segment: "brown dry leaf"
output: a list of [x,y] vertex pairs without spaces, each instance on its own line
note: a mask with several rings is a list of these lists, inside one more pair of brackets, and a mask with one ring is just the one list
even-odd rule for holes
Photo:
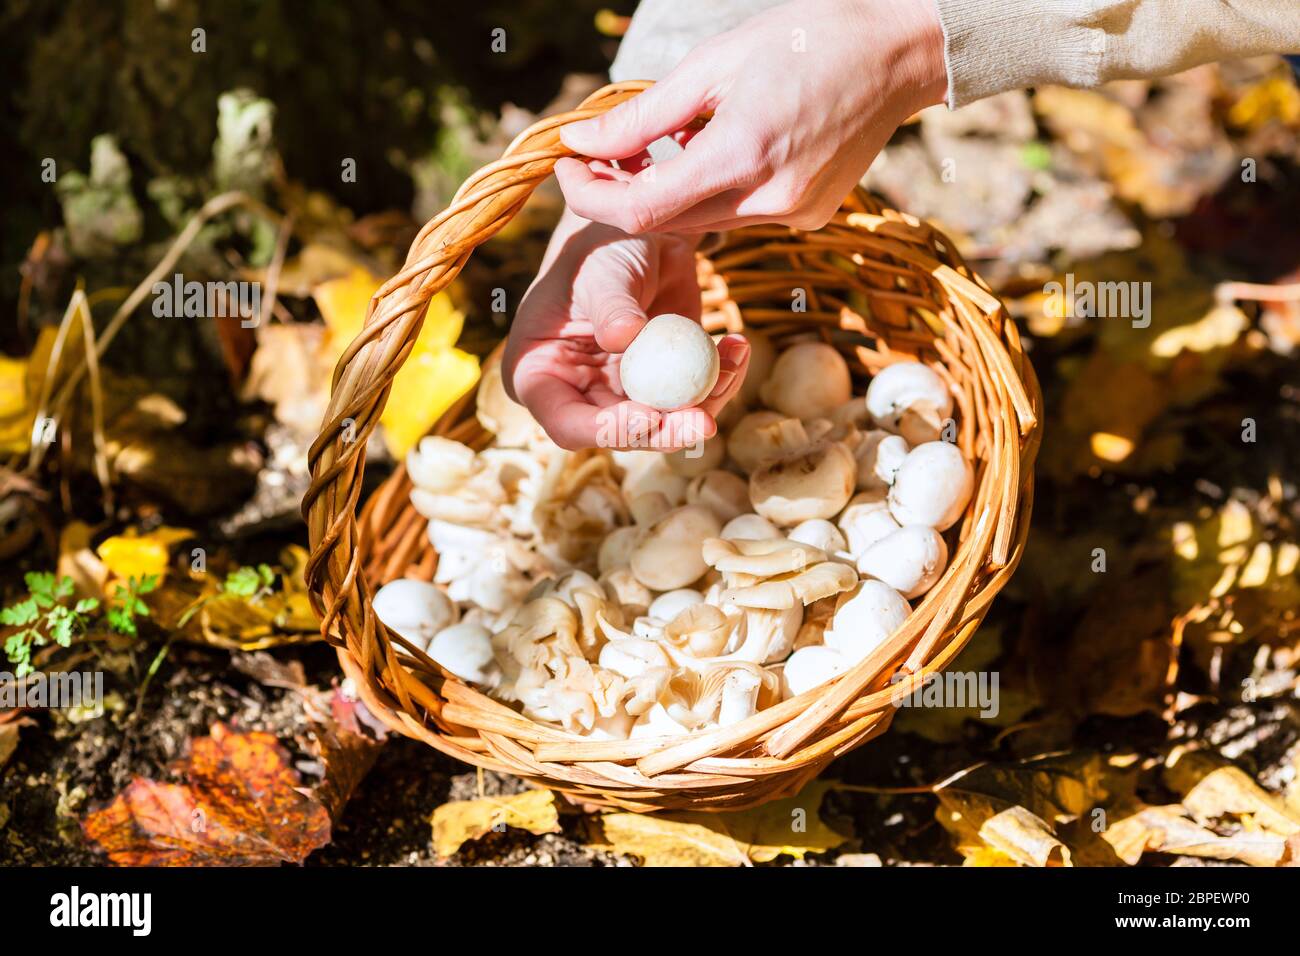
[[1021,806],[1013,806],[989,818],[978,830],[979,837],[993,850],[1004,855],[1019,865],[1040,867],[1072,865],[1070,850],[1055,837],[1045,822]]
[[512,795],[446,803],[436,808],[432,816],[433,843],[438,856],[445,857],[455,854],[465,842],[477,839],[491,831],[512,827],[523,829],[535,834],[559,832],[558,812],[552,791],[536,789]]
[[339,689],[321,694],[304,693],[304,707],[312,723],[313,747],[321,763],[321,780],[312,793],[329,811],[332,819],[337,821],[357,787],[373,766],[383,747],[383,740],[366,735],[358,718],[358,709],[365,707],[361,702],[347,699]]
[[771,802],[752,809],[722,813],[686,812],[651,816],[627,813],[611,813],[600,817],[605,834],[614,852],[642,858],[647,866],[732,866],[771,861],[784,854],[801,859],[808,853],[823,853],[841,845],[849,838],[824,824],[818,812],[826,793],[835,787],[835,782],[818,780],[805,787],[797,796]]
[[212,727],[211,736],[192,739],[190,756],[178,767],[186,784],[164,784],[137,776],[109,805],[88,815],[81,825],[88,840],[107,853],[114,864],[125,866],[272,866],[287,862],[300,863],[314,850],[329,842],[331,829],[329,812],[318,800],[301,792],[299,774],[290,766],[287,752],[272,735],[260,732],[236,734],[219,722]]
[[1286,838],[1300,832],[1300,814],[1287,805],[1284,800],[1264,790],[1238,767],[1226,766],[1213,771],[1202,778],[1183,798],[1183,805],[1194,818],[1203,822],[1228,817],[1241,817],[1249,828],[1261,830]]
[[24,718],[0,722],[0,770],[6,765],[18,747],[20,727],[33,722]]
[[1181,805],[1147,807],[1109,826],[1102,835],[1125,864],[1136,865],[1145,851],[1220,860],[1238,860],[1252,865],[1275,866],[1282,855],[1284,841],[1279,837],[1245,833],[1234,836],[1222,836],[1201,826],[1189,817]]
[[[1098,813],[1132,799],[1133,775],[1121,755],[1105,758],[1092,752],[1061,755],[1048,755],[1010,764],[981,764],[958,773],[934,788],[939,800],[935,818],[953,837],[956,850],[976,865],[990,865],[990,849],[1018,863],[1041,858],[1043,865],[1113,861],[1113,854],[1101,844],[1091,826]],[[1065,847],[1068,838],[1068,855],[1057,850],[1048,840],[1053,838]]]

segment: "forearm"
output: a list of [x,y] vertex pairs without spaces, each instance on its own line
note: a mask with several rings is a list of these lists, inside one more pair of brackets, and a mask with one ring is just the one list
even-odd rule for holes
[[1048,83],[1089,88],[1116,79],[1162,76],[1212,61],[1270,53],[1290,53],[1300,50],[1300,4],[1293,0],[995,0],[935,0],[943,27],[949,83],[948,104],[954,108],[995,93]]
[[[1114,79],[1165,75],[1210,61],[1269,53],[1300,53],[1300,3],[1295,0],[894,0],[936,6],[944,35],[944,53],[948,75],[948,105],[954,108],[998,92],[1049,83],[1089,88]],[[698,43],[734,28],[753,15],[779,4],[783,0],[642,0],[610,72],[613,80],[661,79]]]

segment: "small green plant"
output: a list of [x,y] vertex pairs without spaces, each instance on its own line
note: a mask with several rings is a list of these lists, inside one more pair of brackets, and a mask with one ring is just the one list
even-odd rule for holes
[[107,608],[106,619],[110,628],[117,633],[136,637],[138,633],[136,616],[147,617],[151,613],[139,596],[156,590],[160,578],[156,575],[146,575],[138,579],[132,575],[125,586],[119,583],[116,591]]
[[16,666],[15,676],[21,678],[32,672],[31,655],[33,648],[43,646],[52,641],[63,647],[69,646],[74,635],[85,630],[89,613],[98,608],[99,602],[92,598],[82,599],[70,606],[64,602],[74,594],[74,584],[69,576],[58,578],[51,572],[28,572],[24,578],[29,592],[26,598],[0,610],[0,625],[20,627],[20,629],[5,639],[4,648],[8,660]]
[[269,594],[275,578],[275,573],[266,563],[255,566],[241,566],[227,575],[223,587],[224,592],[252,600]]

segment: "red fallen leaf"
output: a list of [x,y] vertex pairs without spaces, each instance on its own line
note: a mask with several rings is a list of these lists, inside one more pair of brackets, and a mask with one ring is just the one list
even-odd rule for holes
[[178,766],[187,784],[167,784],[136,777],[109,805],[87,816],[81,825],[88,840],[106,852],[113,863],[123,866],[267,866],[300,862],[330,839],[331,825],[329,811],[314,797],[299,791],[300,775],[289,765],[287,753],[273,735],[261,732],[235,733],[219,722],[212,727],[211,736],[192,739],[190,756]]
[[337,820],[357,787],[373,766],[383,747],[385,734],[380,730],[378,738],[366,734],[362,725],[363,720],[374,721],[360,702],[347,697],[338,689],[320,694],[304,693],[304,708],[312,724],[313,747],[319,759],[321,780],[312,793],[330,812],[332,819]]

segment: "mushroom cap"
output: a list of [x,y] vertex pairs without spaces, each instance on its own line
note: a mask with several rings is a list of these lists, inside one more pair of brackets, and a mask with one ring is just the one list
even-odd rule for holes
[[766,334],[754,329],[745,329],[742,333],[750,345],[750,355],[745,379],[742,384],[737,397],[744,406],[751,407],[759,400],[760,391],[764,383],[768,380],[777,357],[777,351],[771,340]]
[[603,539],[598,550],[597,561],[598,571],[603,574],[616,569],[629,567],[631,555],[642,531],[638,528],[629,526],[617,528]]
[[759,391],[765,404],[789,416],[804,419],[827,417],[839,406],[851,398],[852,388],[849,369],[846,361],[834,347],[822,342],[804,342],[793,345],[778,356],[769,377]]
[[689,479],[671,469],[666,456],[658,452],[637,452],[629,454],[647,457],[641,458],[624,457],[618,460],[626,470],[620,487],[624,497],[629,503],[644,494],[656,492],[663,494],[671,506],[676,506],[684,500]]
[[851,665],[834,649],[819,645],[812,645],[796,650],[785,663],[782,673],[782,695],[784,699],[795,697],[830,680],[849,669]]
[[934,528],[920,525],[906,525],[869,546],[858,556],[857,567],[860,573],[884,582],[910,600],[928,591],[941,576],[947,564],[948,552],[946,542]]
[[723,594],[724,601],[741,607],[780,610],[811,603],[852,588],[858,582],[857,574],[853,568],[840,561],[822,561],[803,570],[759,581],[755,584],[733,588]]
[[955,445],[941,440],[918,445],[905,458],[899,468],[889,492],[889,509],[900,525],[918,524],[932,527],[942,531],[952,526],[962,515],[973,491],[973,472],[970,464]]
[[668,466],[676,473],[687,478],[693,478],[720,467],[726,456],[726,437],[719,433],[708,439],[696,442],[683,448],[665,455]]
[[698,405],[714,389],[720,370],[720,360],[716,345],[700,324],[684,316],[669,313],[655,316],[644,326],[621,356],[619,364],[620,380],[625,394],[634,401],[660,410],[674,410]]
[[687,608],[704,603],[704,596],[698,591],[687,588],[680,588],[665,592],[654,599],[648,609],[648,615],[653,618],[665,623],[670,622],[681,612]]
[[648,529],[631,554],[630,567],[637,580],[652,590],[665,591],[685,587],[700,578],[708,568],[700,551],[705,539],[718,536],[722,524],[710,509],[697,505],[687,505],[670,512]]
[[953,399],[946,382],[931,368],[917,361],[900,361],[886,367],[874,376],[868,387],[866,398],[867,408],[877,423],[884,428],[894,431],[905,411],[912,408],[929,410],[941,420],[952,415]]
[[881,581],[868,579],[863,581],[855,590],[842,593],[837,600],[834,614],[822,637],[825,645],[839,651],[851,665],[862,660],[883,643],[907,620],[911,607],[898,591]]
[[787,416],[768,410],[759,410],[747,414],[738,421],[727,437],[727,450],[730,457],[744,472],[751,473],[769,459],[780,457],[781,453],[780,447],[763,432],[766,428],[784,420]]
[[763,466],[751,475],[749,487],[750,497],[756,512],[781,526],[789,527],[814,518],[831,518],[842,510],[853,494],[856,481],[856,464],[852,455],[842,443],[820,439],[803,451]]
[[422,650],[426,649],[434,636],[457,620],[458,612],[454,603],[441,589],[428,582],[405,578],[399,578],[381,587],[372,600],[373,610],[383,624]]
[[827,519],[814,518],[802,522],[789,532],[788,538],[792,541],[809,545],[829,554],[835,554],[846,550],[847,543],[841,531]]
[[499,674],[495,664],[491,633],[485,626],[473,623],[458,623],[440,630],[433,638],[428,647],[427,654],[436,662],[448,671],[463,680],[480,684],[491,684]]
[[874,473],[877,478],[886,485],[893,485],[898,471],[911,449],[906,439],[899,435],[890,434],[881,439],[876,446],[875,451]]
[[699,505],[709,508],[723,523],[744,514],[750,510],[749,488],[746,480],[733,472],[716,469],[704,473],[693,479],[687,489],[686,500],[689,504]]
[[500,361],[494,361],[484,366],[476,395],[476,416],[483,427],[494,435],[497,448],[521,448],[529,445],[545,434],[526,407],[512,400],[505,391]]
[[730,540],[758,540],[781,537],[781,533],[775,525],[760,515],[751,512],[734,517],[723,526],[720,537]]
[[898,530],[900,526],[890,512],[883,492],[871,491],[855,495],[838,519],[838,525],[847,540],[846,551],[856,559],[871,544]]

